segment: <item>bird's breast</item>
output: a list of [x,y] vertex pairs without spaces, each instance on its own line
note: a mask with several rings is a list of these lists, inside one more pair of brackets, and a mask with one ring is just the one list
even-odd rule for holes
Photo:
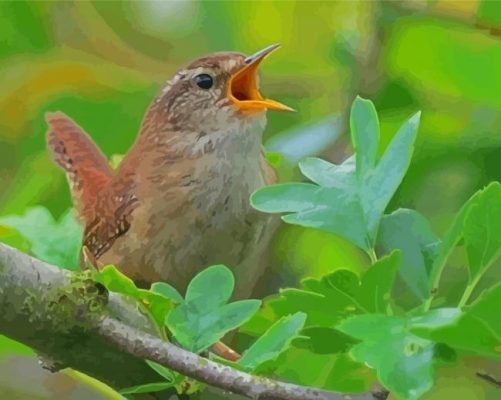
[[199,139],[200,156],[180,164],[178,168],[174,165],[162,172],[155,171],[156,183],[138,194],[139,205],[132,214],[130,232],[118,239],[108,256],[111,262],[122,264],[121,269],[135,278],[150,282],[161,280],[169,282],[180,290],[184,290],[191,279],[197,272],[210,265],[222,263],[232,268],[240,264],[261,243],[272,218],[252,209],[248,201],[252,192],[266,184],[261,165],[261,152],[260,137],[226,143],[213,136]]

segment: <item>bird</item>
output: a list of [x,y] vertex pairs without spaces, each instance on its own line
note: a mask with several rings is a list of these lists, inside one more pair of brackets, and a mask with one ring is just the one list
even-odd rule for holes
[[78,220],[84,225],[82,246],[96,267],[112,264],[142,287],[164,280],[183,293],[193,277],[209,265],[224,264],[231,268],[235,276],[235,298],[248,298],[261,283],[267,268],[263,258],[277,225],[276,217],[260,213],[250,206],[249,197],[256,189],[277,182],[277,175],[266,159],[262,142],[267,110],[295,111],[288,106],[263,96],[259,88],[258,70],[261,62],[280,45],[271,45],[249,56],[236,52],[218,52],[201,57],[181,68],[161,88],[145,112],[136,140],[116,170],[111,168],[106,157],[83,128],[61,111],[46,113],[46,120],[48,125],[47,142],[55,162],[66,174]]

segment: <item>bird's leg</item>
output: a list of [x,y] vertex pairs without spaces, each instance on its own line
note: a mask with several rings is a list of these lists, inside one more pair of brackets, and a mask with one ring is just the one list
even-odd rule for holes
[[227,360],[235,362],[239,360],[241,357],[241,355],[222,342],[220,341],[211,346],[212,351],[217,355]]

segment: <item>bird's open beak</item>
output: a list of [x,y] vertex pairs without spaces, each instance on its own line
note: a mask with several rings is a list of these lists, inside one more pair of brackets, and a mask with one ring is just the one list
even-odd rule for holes
[[248,111],[262,111],[266,109],[285,111],[293,111],[295,110],[283,104],[273,100],[264,98],[257,87],[257,70],[262,60],[281,45],[274,44],[250,56],[245,59],[245,66],[231,76],[228,87],[228,96],[241,110]]

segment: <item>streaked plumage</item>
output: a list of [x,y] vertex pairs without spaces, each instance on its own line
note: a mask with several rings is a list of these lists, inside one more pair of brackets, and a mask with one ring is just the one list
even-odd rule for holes
[[[252,85],[258,84],[247,77],[263,57],[256,62],[246,60],[244,55],[236,53],[217,53],[197,60],[179,71],[162,88],[146,112],[136,141],[115,172],[110,169],[105,158],[87,134],[72,120],[60,112],[46,115],[49,126],[48,144],[58,165],[66,171],[78,216],[85,226],[84,243],[99,266],[111,263],[135,280],[144,284],[160,280],[167,281],[182,291],[197,272],[210,264],[223,263],[233,268],[236,274],[238,296],[248,296],[266,267],[260,258],[270,239],[275,224],[273,218],[253,210],[249,204],[249,196],[256,189],[276,180],[275,174],[264,158],[261,141],[265,123],[265,109],[255,109],[266,102]],[[214,80],[210,90],[201,89],[192,82],[201,74],[209,74]],[[269,100],[271,107],[280,108],[280,104]]]

